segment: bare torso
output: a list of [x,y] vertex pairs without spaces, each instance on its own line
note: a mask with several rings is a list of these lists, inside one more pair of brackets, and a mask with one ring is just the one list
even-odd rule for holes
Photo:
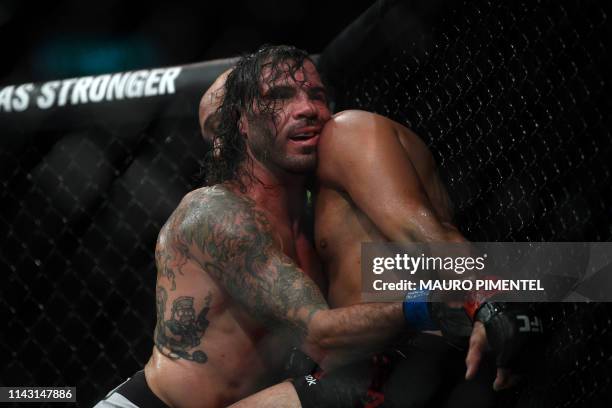
[[[153,354],[145,369],[147,382],[156,395],[172,407],[216,407],[225,406],[266,386],[283,363],[284,352],[289,346],[281,334],[269,332],[254,321],[247,310],[234,302],[219,283],[211,276],[197,256],[193,256],[194,249],[185,243],[179,232],[182,224],[189,218],[190,201],[197,200],[200,189],[187,195],[160,232],[156,249],[157,273],[157,305],[158,317]],[[268,213],[268,220],[276,236],[276,242],[281,250],[299,265],[323,290],[325,285],[318,260],[310,239],[300,230],[293,230],[287,225],[277,221]]]
[[[315,223],[315,244],[329,281],[328,301],[331,307],[345,306],[361,302],[361,272],[360,263],[362,242],[389,241],[367,216],[358,208],[341,186],[331,183],[319,174],[319,185],[316,198]],[[451,213],[447,194],[437,175],[435,165],[430,152],[422,140],[407,128],[385,117],[365,112],[349,111],[349,115],[368,115],[367,120],[372,121],[372,137],[376,137],[376,133],[383,129],[393,132],[398,139],[405,154],[414,166],[420,182],[438,218],[444,222],[451,223]],[[372,200],[388,200],[390,197],[372,197]],[[347,112],[341,112],[335,116],[333,121]]]

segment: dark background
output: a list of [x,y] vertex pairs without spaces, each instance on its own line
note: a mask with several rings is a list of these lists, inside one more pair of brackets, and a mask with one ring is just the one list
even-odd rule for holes
[[[415,130],[431,148],[455,206],[457,226],[473,241],[612,241],[612,137],[610,85],[612,40],[607,2],[582,0],[498,2],[494,0],[432,1],[381,1],[339,38],[337,34],[368,6],[362,3],[274,2],[264,10],[254,8],[255,2],[222,2],[214,12],[207,4],[131,3],[129,11],[119,2],[85,5],[75,1],[44,5],[31,2],[2,2],[0,9],[0,27],[3,47],[2,84],[36,81],[79,75],[190,63],[252,50],[262,42],[293,43],[321,55],[321,66],[336,91],[338,109],[358,108],[383,114]],[[211,65],[203,65],[182,76],[182,87],[175,95],[63,107],[46,111],[0,112],[0,127],[3,136],[0,151],[0,270],[4,275],[0,290],[0,383],[4,385],[77,385],[79,405],[88,406],[144,365],[150,354],[155,320],[153,247],[159,230],[184,193],[199,186],[199,162],[207,149],[200,139],[195,110],[205,84],[195,78],[211,78]],[[526,382],[505,399],[504,406],[533,407],[612,407],[612,303],[566,303],[552,306],[545,316],[549,337]],[[580,282],[558,282],[560,289],[580,298]],[[595,288],[610,270],[583,278]],[[560,254],[560,259],[572,260],[572,254]]]
[[65,0],[45,2],[29,0],[1,0],[0,5],[0,43],[2,47],[2,63],[0,67],[0,84],[4,85],[143,68],[184,64],[234,56],[239,53],[252,51],[263,43],[279,43],[295,45],[312,53],[319,53],[329,41],[368,7],[373,1],[276,0],[188,1],[129,1],[115,0],[93,1]]

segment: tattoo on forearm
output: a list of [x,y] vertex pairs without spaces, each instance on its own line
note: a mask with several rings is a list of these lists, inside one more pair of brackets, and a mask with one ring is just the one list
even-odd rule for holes
[[168,297],[166,289],[158,285],[156,294],[157,308],[157,323],[155,331],[155,344],[159,351],[166,356],[173,359],[181,358],[199,363],[206,363],[208,359],[207,354],[202,350],[192,350],[200,345],[209,322],[206,318],[209,311],[212,298],[211,292],[205,297],[203,307],[197,315],[194,306],[194,297],[180,296],[173,300],[169,318],[165,320],[166,316],[166,305]]

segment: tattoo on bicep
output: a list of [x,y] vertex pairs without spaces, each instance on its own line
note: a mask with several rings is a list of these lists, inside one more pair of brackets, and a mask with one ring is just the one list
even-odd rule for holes
[[197,315],[194,306],[194,298],[189,296],[179,296],[173,302],[170,317],[164,321],[168,295],[164,287],[157,287],[157,325],[155,331],[155,344],[159,351],[166,356],[173,359],[181,358],[199,363],[206,363],[208,359],[207,354],[202,350],[192,350],[200,345],[209,323],[206,317],[210,309],[212,298],[210,291],[204,300],[204,305]]
[[[173,228],[177,227],[174,225],[168,229],[164,228],[160,233],[160,237],[156,246],[155,256],[156,260],[156,265],[158,273],[158,280],[163,277],[169,280],[171,286],[170,290],[176,290],[176,271],[181,275],[184,275],[182,268],[186,265],[189,255],[189,246],[180,240],[172,240],[172,246],[161,245],[160,241],[166,238],[165,235]],[[177,220],[174,214],[168,222],[172,224],[176,224]]]
[[171,290],[176,290],[176,282],[175,280],[176,276],[174,270],[169,265],[172,259],[172,257],[168,251],[163,248],[160,248],[158,244],[155,255],[158,274],[158,280],[163,277],[169,280],[171,284]]
[[204,189],[191,203],[189,222],[183,225],[183,241],[192,243],[201,251],[205,258],[197,260],[205,271],[221,283],[233,298],[247,307],[250,314],[266,325],[281,325],[294,328],[299,336],[305,336],[310,318],[319,310],[326,309],[327,305],[317,286],[279,249],[272,236],[270,226],[266,216],[261,210],[257,209],[253,201],[236,195],[222,188]]

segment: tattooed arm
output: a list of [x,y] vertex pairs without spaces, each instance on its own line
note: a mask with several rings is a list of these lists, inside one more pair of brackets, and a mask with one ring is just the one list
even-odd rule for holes
[[196,190],[177,210],[184,213],[180,227],[181,239],[189,246],[191,256],[215,279],[220,282],[233,299],[243,305],[258,321],[268,326],[279,326],[292,329],[302,343],[305,351],[317,360],[335,349],[354,346],[363,347],[373,347],[381,345],[404,327],[401,303],[363,304],[331,310],[314,282],[298,268],[292,260],[283,253],[273,239],[270,226],[264,213],[257,209],[252,201],[234,194],[220,187]]

